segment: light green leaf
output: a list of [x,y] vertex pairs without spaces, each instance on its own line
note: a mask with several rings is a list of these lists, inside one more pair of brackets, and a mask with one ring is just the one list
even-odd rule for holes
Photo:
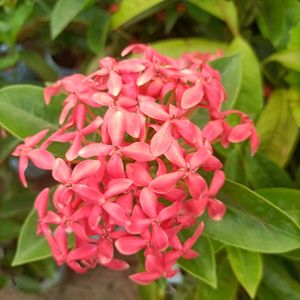
[[291,111],[293,115],[295,121],[298,127],[300,127],[300,93],[298,89],[294,88],[289,90],[289,96],[288,98]]
[[261,139],[260,152],[265,154],[268,158],[277,164],[281,167],[285,166],[289,159],[291,154],[292,154],[297,141],[298,133],[298,128],[293,118],[291,118],[291,114],[288,102],[289,100],[289,92],[285,90],[275,90],[272,94],[257,123],[257,129]]
[[237,99],[238,94],[240,90],[242,73],[241,75],[241,57],[239,53],[235,55],[229,56],[221,58],[215,60],[210,63],[212,67],[220,72],[222,76],[222,82],[228,97],[226,102],[223,103],[223,109],[228,109],[235,106]]
[[[193,249],[199,253],[199,257],[191,260],[181,259],[179,261],[179,265],[190,274],[195,277],[201,280],[214,288],[218,287],[217,286],[216,267],[215,261],[214,250],[211,242],[209,238],[201,236],[194,246],[193,245]],[[189,230],[189,233],[185,233],[185,236],[190,237],[193,231]]]
[[226,246],[227,251],[229,260],[232,268],[237,278],[241,284],[245,289],[251,298],[254,298],[261,280],[262,279],[263,263],[261,256],[259,253],[247,251],[239,248]]
[[225,259],[220,263],[218,263],[217,278],[218,276],[218,287],[219,288],[215,289],[204,284],[199,282],[195,292],[193,300],[230,300],[234,300],[236,296],[238,285],[238,283],[232,271],[227,259]]
[[162,300],[160,296],[160,289],[156,281],[151,284],[147,285],[138,285],[138,289],[139,297],[140,300],[154,300],[152,299],[158,300]]
[[259,63],[256,57],[254,52],[246,41],[241,38],[235,38],[226,53],[233,54],[241,53],[242,80],[240,90],[237,99],[230,108],[238,109],[250,115],[251,118],[255,118],[259,113],[263,105],[262,92],[262,82],[260,68]]
[[47,257],[51,256],[51,252],[47,242],[45,238],[37,235],[36,233],[38,221],[38,217],[35,211],[36,210],[32,210],[27,217],[24,223],[20,232],[18,244],[16,253],[12,263],[13,266],[21,265],[26,263],[43,259]]
[[261,300],[300,300],[300,284],[294,279],[290,275],[284,267],[284,266],[279,263],[275,258],[269,257],[265,257],[264,262],[264,276],[262,284],[258,292],[258,299]]
[[34,134],[40,130],[47,128],[55,131],[58,127],[58,115],[61,108],[61,102],[55,101],[49,106],[44,105],[43,89],[39,87],[28,85],[15,85],[6,87],[0,90],[0,126],[4,127],[8,131],[19,139],[23,139],[28,136]]
[[275,61],[280,63],[285,67],[287,68],[295,71],[300,72],[300,50],[298,49],[296,50],[283,50],[279,52],[277,52],[268,57],[264,61],[264,63]]
[[0,164],[8,157],[13,150],[18,144],[20,141],[17,139],[11,136],[7,136],[7,137],[0,140]]
[[234,2],[222,0],[187,0],[190,2],[204,10],[217,18],[222,20],[226,22],[231,31],[234,35],[237,35],[239,31],[238,20],[238,16],[236,8],[234,4]]
[[290,251],[300,247],[300,231],[298,227],[289,217],[286,213],[263,197],[240,184],[227,180],[225,184],[217,196],[217,198],[224,202],[227,208],[227,212],[221,222],[207,220],[204,234],[224,243],[230,245],[254,252],[273,253],[280,253]]
[[91,0],[58,0],[55,5],[54,9],[53,9],[51,14],[50,23],[51,35],[52,39],[55,39],[65,28],[86,6],[90,1]]
[[94,9],[93,12],[92,18],[89,25],[88,36],[88,43],[89,47],[93,53],[100,56],[104,56],[105,52],[104,51],[106,39],[109,28],[111,18],[109,14],[106,12],[99,9]]
[[162,3],[167,2],[164,0],[146,0],[148,1],[140,0],[122,0],[119,7],[118,11],[113,14],[111,24],[111,29],[114,30],[126,23],[135,19],[135,21],[138,16],[142,15],[145,17],[147,14],[147,10],[149,13],[149,10]]
[[257,190],[257,194],[258,193],[271,202],[275,205],[279,207],[286,212],[295,223],[300,227],[300,190],[294,189],[284,188],[280,188],[276,187],[278,188],[271,188],[261,189]]
[[200,51],[207,52],[205,51],[213,52],[213,53],[219,50],[223,50],[227,49],[227,44],[217,41],[199,38],[191,38],[185,39],[177,38],[175,39],[168,39],[155,42],[150,45],[163,55],[169,55],[173,57],[178,57],[185,53],[189,52]]

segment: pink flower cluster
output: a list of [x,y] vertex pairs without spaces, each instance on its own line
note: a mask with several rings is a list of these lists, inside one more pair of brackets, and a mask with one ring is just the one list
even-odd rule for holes
[[[221,220],[226,210],[224,204],[215,197],[224,183],[224,175],[221,161],[214,155],[212,143],[219,141],[225,148],[231,143],[242,142],[249,138],[252,152],[256,151],[259,143],[254,126],[249,118],[241,111],[231,110],[222,112],[221,107],[226,97],[221,82],[220,74],[207,63],[216,57],[210,55],[195,53],[183,55],[180,59],[174,59],[161,55],[151,48],[140,44],[126,47],[122,54],[124,56],[130,53],[141,54],[137,57],[118,61],[108,56],[99,62],[99,70],[87,76],[78,74],[67,77],[46,88],[44,94],[47,105],[55,95],[66,94],[59,120],[60,128],[46,137],[48,130],[44,130],[31,137],[26,138],[13,154],[20,157],[19,172],[22,183],[27,186],[24,173],[30,159],[38,168],[50,170],[58,185],[52,194],[47,187],[36,197],[35,206],[39,217],[38,234],[44,235],[50,246],[54,257],[59,265],[65,263],[76,272],[83,272],[99,264],[112,269],[122,270],[128,267],[128,263],[113,256],[116,249],[125,256],[143,251],[145,258],[145,271],[129,276],[137,283],[146,284],[161,277],[172,277],[176,272],[174,265],[179,258],[192,259],[198,255],[192,248],[203,231],[204,224],[197,219],[207,211],[212,220]],[[202,130],[187,117],[196,109],[206,109],[211,119]],[[55,158],[47,149],[53,143],[64,143],[69,145],[64,158]],[[233,127],[226,121],[229,114],[236,114],[241,122]],[[181,231],[195,225],[194,234],[183,241]],[[199,170],[213,174],[210,184],[199,174]]]

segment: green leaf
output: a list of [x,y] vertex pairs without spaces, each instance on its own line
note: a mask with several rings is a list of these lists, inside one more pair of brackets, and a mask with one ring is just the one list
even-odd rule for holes
[[245,289],[251,298],[255,297],[258,287],[262,278],[263,264],[261,256],[259,253],[253,252],[248,251],[234,247],[226,246],[227,251],[229,260],[232,268],[237,278],[241,284]]
[[0,140],[0,165],[10,154],[17,145],[18,145],[19,141],[19,140],[11,136],[8,136]]
[[218,41],[199,38],[191,38],[187,39],[176,38],[172,39],[168,39],[155,42],[150,45],[163,55],[169,55],[173,57],[178,57],[187,52],[200,51],[206,52],[207,51],[211,52],[215,52],[219,50],[223,50],[227,49],[227,45],[224,43]]
[[3,274],[0,274],[0,290],[5,287],[8,281],[7,276]]
[[[193,250],[197,251],[200,255],[196,258],[191,260],[181,259],[179,261],[179,265],[190,274],[195,277],[201,280],[214,288],[218,287],[217,286],[216,267],[215,261],[214,250],[211,242],[209,238],[203,236],[199,238],[199,239],[193,247]],[[190,230],[183,235],[190,237],[194,233]]]
[[286,269],[274,258],[270,257],[265,257],[264,262],[264,276],[262,284],[258,292],[258,299],[263,300],[274,300],[272,299],[281,300],[300,300],[300,284],[290,276]]
[[195,296],[193,299],[202,300],[234,300],[237,292],[238,283],[234,275],[228,262],[225,258],[221,263],[218,263],[217,278],[218,276],[218,288],[214,289],[204,284],[199,283],[196,289]]
[[300,127],[300,92],[299,90],[295,88],[291,88],[289,91],[289,98],[288,98],[291,111],[293,115],[295,121],[298,127]]
[[295,0],[258,0],[255,2],[258,13],[258,24],[263,36],[271,41],[275,47],[279,48],[283,48],[287,44],[289,28],[299,20],[300,6],[299,1]]
[[15,285],[21,290],[26,293],[37,293],[41,291],[41,285],[39,281],[27,275],[21,275],[14,277],[14,279],[13,280]]
[[237,97],[240,89],[241,83],[241,76],[242,78],[241,69],[241,58],[240,54],[230,56],[221,58],[215,60],[210,63],[212,67],[220,72],[222,76],[222,82],[227,94],[227,101],[223,105],[223,109],[228,109],[234,106],[237,100]]
[[52,39],[55,39],[65,28],[86,6],[90,1],[91,0],[58,0],[55,5],[54,9],[52,10],[50,22],[51,35]]
[[106,39],[108,32],[110,24],[111,19],[110,15],[106,12],[99,9],[94,9],[93,12],[92,18],[89,25],[88,36],[88,43],[89,47],[93,53],[100,56],[104,56],[105,52],[104,51]]
[[228,49],[227,53],[232,54],[241,53],[242,80],[239,94],[236,101],[228,108],[232,108],[240,110],[250,115],[251,118],[255,118],[260,112],[263,105],[262,92],[262,81],[259,62],[256,57],[254,52],[246,41],[241,38],[235,38]]
[[140,300],[154,300],[152,299],[158,300],[162,299],[160,296],[160,289],[157,283],[155,281],[154,283],[147,285],[138,285],[138,289],[139,297]]
[[236,8],[233,2],[222,0],[187,0],[190,2],[219,19],[226,22],[231,31],[234,35],[237,35],[239,30],[238,29],[238,16]]
[[45,238],[37,235],[36,230],[38,222],[38,217],[35,211],[36,210],[32,210],[27,217],[24,223],[20,232],[18,244],[16,253],[12,263],[13,266],[21,265],[26,263],[43,259],[47,257],[51,256],[51,252],[47,242]]
[[122,0],[119,6],[119,7],[118,11],[113,14],[111,24],[111,29],[114,30],[118,28],[124,24],[130,21],[132,21],[132,19],[136,19],[137,16],[147,13],[147,11],[158,5],[165,2],[165,0],[146,0],[148,1],[140,0]]
[[0,243],[5,243],[9,242],[17,237],[21,227],[21,223],[14,220],[6,219],[2,220],[4,219],[0,220]]
[[297,141],[298,135],[298,128],[293,118],[291,118],[291,114],[288,102],[290,96],[288,91],[282,89],[280,90],[275,90],[271,96],[257,123],[257,129],[261,139],[260,152],[265,154],[268,158],[277,164],[281,167],[285,166],[288,161],[293,151]]
[[279,207],[286,212],[295,223],[300,227],[300,190],[295,189],[283,188],[268,188],[264,189],[260,189],[256,191],[265,198],[267,199],[275,205]]
[[51,130],[55,130],[59,127],[57,122],[61,103],[55,100],[49,107],[44,104],[43,89],[39,87],[28,85],[15,85],[13,86],[6,87],[0,90],[0,126],[4,127],[8,131],[19,139],[23,139],[26,137],[34,134],[40,130],[47,128]]
[[224,202],[227,207],[227,212],[221,222],[207,220],[204,234],[224,243],[230,245],[254,252],[273,253],[280,253],[290,251],[300,247],[300,231],[297,225],[291,220],[287,214],[263,197],[243,185],[227,180],[225,184],[219,193],[217,198]]
[[4,70],[15,65],[19,59],[19,57],[20,57],[18,52],[14,50],[15,51],[10,52],[5,55],[0,57],[0,70]]
[[277,52],[268,57],[264,61],[264,63],[275,61],[280,63],[285,67],[289,69],[294,70],[298,72],[300,72],[300,51],[299,49],[295,50],[286,50],[288,49]]
[[39,76],[42,80],[47,81],[53,81],[57,80],[58,76],[56,72],[51,66],[46,63],[45,58],[41,56],[41,55],[34,51],[26,50],[21,53],[21,57],[22,59],[31,70]]

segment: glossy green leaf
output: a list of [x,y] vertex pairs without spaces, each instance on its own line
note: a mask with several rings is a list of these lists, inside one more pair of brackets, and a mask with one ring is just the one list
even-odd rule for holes
[[50,256],[51,252],[47,242],[44,237],[38,236],[36,233],[37,225],[38,221],[38,217],[35,211],[36,210],[32,210],[27,217],[24,223],[20,232],[18,244],[17,249],[12,265],[15,266],[34,261],[40,260]]
[[111,19],[110,15],[106,12],[99,9],[94,9],[93,11],[92,18],[89,25],[88,36],[88,43],[89,47],[93,53],[98,55],[100,56],[104,56],[105,52],[104,53],[105,44],[108,32]]
[[24,138],[27,136],[32,135],[41,130],[47,128],[51,130],[56,130],[58,126],[58,115],[61,108],[60,106],[60,102],[55,101],[49,106],[44,105],[43,93],[43,89],[39,87],[28,85],[16,85],[6,87],[0,90],[0,126],[4,127],[8,131],[13,135],[20,139]]
[[242,76],[241,69],[241,58],[240,54],[230,56],[221,58],[220,58],[211,62],[212,67],[220,72],[222,76],[222,83],[224,87],[227,94],[227,99],[223,105],[223,109],[227,109],[235,106],[237,99],[238,94],[241,86],[241,80]]
[[8,136],[0,140],[0,164],[7,158],[16,146],[17,146],[20,141],[17,139],[11,136]]
[[[214,250],[211,242],[209,238],[202,236],[193,247],[193,250],[197,251],[200,255],[196,258],[191,260],[181,259],[179,261],[179,265],[190,274],[195,277],[201,280],[216,289],[217,285],[216,268]],[[185,233],[188,237],[192,235],[192,231],[189,229],[189,234]]]
[[291,260],[293,260],[300,261],[300,248],[289,252],[288,252],[281,254],[283,256]]
[[38,77],[45,81],[54,81],[58,79],[58,76],[56,72],[45,60],[46,59],[36,52],[27,50],[28,51],[23,51],[21,54],[21,58],[32,71],[38,75]]
[[288,50],[284,50],[275,53],[270,56],[264,61],[265,63],[273,61],[279,62],[281,64],[285,67],[289,69],[294,70],[298,72],[300,72],[300,50],[298,49],[294,50],[290,50],[286,49]]
[[225,259],[220,263],[218,263],[217,278],[218,276],[218,287],[219,288],[215,289],[204,284],[199,283],[196,289],[193,299],[202,300],[234,300],[236,296],[238,285],[238,283],[232,271],[227,259]]
[[217,196],[220,200],[224,202],[227,207],[227,212],[221,222],[207,220],[204,234],[220,241],[226,244],[238,247],[250,251],[268,253],[278,253],[290,251],[300,247],[300,231],[297,225],[291,220],[287,214],[263,197],[243,185],[227,180],[225,184]]
[[223,50],[227,49],[227,45],[224,43],[218,41],[199,38],[190,38],[186,39],[177,38],[173,39],[168,39],[155,42],[150,45],[163,55],[169,55],[173,57],[178,57],[187,52],[200,51],[206,52],[207,51],[214,53],[219,50]]
[[264,262],[264,276],[262,284],[258,292],[258,300],[272,300],[274,299],[279,300],[300,300],[300,283],[293,279],[290,275],[284,267],[284,266],[279,263],[275,258],[269,257],[265,257]]
[[265,198],[267,199],[275,205],[279,207],[286,212],[295,223],[300,227],[300,190],[295,189],[283,188],[268,188],[264,189],[260,189],[256,191]]
[[257,123],[257,128],[261,141],[259,151],[263,153],[271,160],[281,167],[285,166],[288,161],[297,141],[298,133],[297,125],[291,115],[290,108],[288,102],[290,92],[282,89],[280,90],[275,90],[271,96]]
[[289,98],[288,98],[290,106],[291,111],[293,115],[295,121],[298,127],[300,127],[300,92],[298,89],[294,88],[289,90]]
[[111,29],[114,30],[126,23],[129,22],[143,14],[145,17],[145,12],[147,16],[147,11],[160,4],[166,1],[164,0],[146,0],[148,1],[140,0],[122,0],[117,11],[113,14],[111,24]]
[[242,78],[240,90],[237,99],[230,108],[238,109],[248,114],[254,119],[260,112],[263,105],[262,92],[262,81],[259,63],[253,51],[250,46],[246,41],[241,38],[235,38],[229,48],[227,53],[234,54],[240,53],[241,57]]
[[260,253],[252,252],[238,248],[234,247],[226,246],[227,251],[229,260],[234,273],[240,283],[245,289],[251,298],[255,297],[258,287],[262,278],[263,267],[263,263]]
[[239,30],[238,29],[238,16],[236,8],[234,4],[234,2],[222,0],[187,0],[197,6],[206,11],[217,18],[222,20],[226,22],[231,31],[234,35],[237,35]]
[[55,39],[65,28],[86,6],[90,1],[91,0],[58,0],[55,5],[54,9],[52,10],[50,22],[51,35],[52,39]]

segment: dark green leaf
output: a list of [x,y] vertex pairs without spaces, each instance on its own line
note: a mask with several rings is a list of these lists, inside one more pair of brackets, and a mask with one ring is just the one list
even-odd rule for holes
[[90,1],[91,0],[58,0],[56,3],[51,15],[50,25],[51,29],[51,35],[52,39],[55,39],[65,28],[86,6]]
[[295,88],[296,89],[290,89],[289,92],[289,98],[288,98],[290,106],[291,111],[293,115],[295,121],[298,127],[300,127],[300,94],[299,90]]
[[221,222],[207,220],[204,232],[207,235],[224,243],[251,251],[269,253],[276,253],[285,252],[296,249],[300,246],[300,231],[296,224],[291,220],[287,214],[263,197],[244,186],[233,182],[228,179],[218,195],[218,199],[224,202],[227,207],[227,212]]
[[0,274],[0,289],[4,288],[6,286],[8,279],[7,281],[7,276],[3,274]]
[[286,212],[295,223],[300,227],[300,190],[295,189],[281,188],[268,188],[264,189],[260,189],[256,191],[265,198],[267,199],[275,205],[279,207]]
[[39,236],[36,234],[38,219],[38,217],[35,211],[36,210],[32,210],[26,219],[24,223],[20,232],[17,250],[14,259],[12,263],[13,266],[21,265],[26,263],[43,259],[47,257],[51,256],[51,252],[47,242],[44,237]]
[[216,69],[221,73],[222,77],[222,82],[227,94],[227,101],[223,105],[223,109],[228,109],[235,106],[240,88],[241,84],[241,75],[242,77],[241,68],[241,58],[240,54],[235,55],[221,58],[220,58],[211,62],[211,66]]
[[41,290],[41,286],[39,281],[38,280],[28,276],[29,275],[22,275],[18,276],[15,276],[13,280],[15,285],[21,290],[26,293],[36,293],[40,291]]
[[55,101],[48,107],[44,104],[43,93],[43,89],[39,87],[27,85],[17,85],[6,87],[0,90],[0,126],[4,127],[8,131],[19,139],[23,139],[28,136],[34,134],[40,130],[47,128],[52,130],[56,130],[58,126],[58,115],[61,108],[60,106],[60,102]]
[[[216,268],[214,250],[211,242],[209,238],[202,236],[192,248],[199,253],[199,257],[191,260],[181,259],[179,261],[179,265],[185,270],[193,276],[203,281],[208,284],[214,288],[218,287],[217,286]],[[190,229],[189,233],[185,233],[186,238],[192,236],[192,231]]]
[[16,51],[12,51],[14,52],[10,52],[3,56],[0,56],[0,70],[6,69],[15,65],[19,59],[19,53]]
[[260,68],[259,63],[253,51],[247,42],[241,38],[235,38],[229,48],[227,52],[232,54],[241,53],[242,80],[240,90],[237,99],[230,108],[238,109],[248,114],[253,118],[257,116],[261,109],[263,105],[262,92],[262,82]]
[[271,96],[257,123],[257,129],[260,136],[261,142],[259,151],[263,153],[271,160],[281,167],[285,166],[288,161],[297,141],[298,133],[297,125],[291,115],[291,114],[288,102],[290,96],[289,91],[283,90],[275,90]]
[[252,252],[241,249],[235,247],[231,247],[227,246],[227,251],[229,260],[232,268],[237,278],[241,284],[245,289],[252,299],[255,297],[258,287],[262,278],[263,262],[260,253]]
[[99,9],[94,9],[92,18],[90,22],[88,34],[88,41],[89,47],[93,53],[94,53],[100,56],[104,56],[105,52],[104,51],[106,39],[110,23],[111,18],[109,14],[106,12]]
[[20,141],[17,139],[11,136],[7,136],[7,137],[0,140],[0,164],[8,157],[13,150],[18,144]]
[[289,69],[294,70],[298,72],[300,72],[300,50],[298,49],[294,50],[290,50],[286,49],[279,52],[277,52],[268,57],[264,62],[266,63],[268,62],[275,61],[280,63],[285,67]]
[[21,227],[21,223],[14,220],[6,219],[2,219],[4,220],[0,220],[0,243],[4,243],[9,242],[17,237]]

